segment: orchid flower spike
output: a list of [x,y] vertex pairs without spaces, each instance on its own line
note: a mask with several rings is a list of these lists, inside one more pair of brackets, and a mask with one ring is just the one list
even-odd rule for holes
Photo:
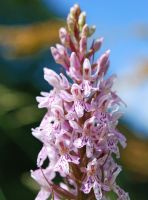
[[[119,145],[126,148],[126,139],[124,135],[117,130],[118,121],[121,115],[120,106],[123,102],[112,88],[116,75],[105,77],[109,66],[109,60],[110,50],[108,50],[95,61],[94,54],[101,48],[103,41],[102,37],[93,41],[92,46],[88,45],[88,40],[95,30],[95,26],[89,27],[86,22],[86,13],[82,11],[76,3],[70,10],[67,20],[67,29],[62,27],[59,31],[59,35],[61,43],[51,48],[51,52],[56,63],[60,64],[65,70],[64,74],[60,73],[59,75],[51,69],[44,68],[44,79],[53,87],[51,91],[41,93],[42,97],[36,97],[40,108],[46,108],[47,111],[39,127],[32,129],[32,134],[41,142],[43,146],[37,157],[37,170],[31,171],[31,176],[40,185],[40,191],[35,200],[47,200],[50,196],[57,200],[66,199],[80,200],[84,199],[103,200],[111,200],[109,195],[111,191],[115,193],[118,200],[129,200],[128,194],[116,184],[116,179],[121,170],[121,166],[118,165],[114,159],[114,155],[118,159],[120,156]],[[61,182],[56,185],[53,179],[59,174]],[[48,165],[45,169],[45,160]]]

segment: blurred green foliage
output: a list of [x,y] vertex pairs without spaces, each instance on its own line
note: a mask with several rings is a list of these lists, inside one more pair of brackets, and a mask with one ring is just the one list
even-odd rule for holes
[[5,0],[0,2],[0,24],[17,24],[30,23],[38,21],[42,21],[48,19],[50,18],[48,17],[55,17],[54,12],[53,13],[51,9],[49,13],[49,9],[43,4],[43,1],[37,0]]
[[[0,160],[0,200],[33,200],[37,192],[36,185],[30,177],[30,169],[36,169],[36,159],[37,153],[41,147],[41,145],[31,134],[31,128],[37,126],[45,111],[37,109],[37,104],[35,100],[35,96],[39,95],[40,88],[48,89],[42,80],[42,67],[49,63],[50,56],[48,57],[49,52],[45,49],[44,51],[38,53],[34,56],[31,55],[24,58],[20,57],[13,59],[8,58],[4,53],[4,46],[3,47],[0,42],[0,95],[1,93],[0,102],[0,151],[1,155]],[[44,4],[38,0],[6,0],[0,3],[0,25],[12,25],[30,25],[35,22],[37,23],[46,20],[53,20],[55,17],[54,13],[49,12]],[[7,33],[11,35],[11,32]],[[15,38],[11,38],[15,41]]]

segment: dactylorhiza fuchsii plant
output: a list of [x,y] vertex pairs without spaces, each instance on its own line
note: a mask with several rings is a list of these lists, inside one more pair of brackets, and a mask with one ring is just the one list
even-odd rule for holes
[[[106,78],[105,77],[109,64],[109,58],[110,50],[107,50],[98,60],[94,61],[94,55],[100,48],[103,41],[103,37],[92,42],[92,44],[89,49],[87,43],[89,37],[95,32],[95,26],[89,27],[86,23],[86,16],[85,12],[81,12],[79,5],[74,5],[70,10],[67,20],[67,28],[60,28],[59,33],[61,44],[57,44],[56,47],[51,47],[51,52],[56,63],[63,66],[69,79],[62,73],[59,75],[51,69],[44,68],[44,79],[54,88],[49,92],[42,92],[40,97],[36,97],[40,108],[46,108],[47,111],[39,127],[32,129],[32,134],[44,144],[38,155],[37,162],[38,169],[30,172],[32,177],[40,186],[40,190],[35,200],[46,200],[50,197],[56,200],[68,199],[79,200],[109,200],[109,194],[112,190],[116,195],[118,200],[129,200],[128,194],[116,184],[116,178],[121,171],[121,167],[114,160],[112,156],[120,157],[118,144],[126,148],[126,139],[116,128],[119,119],[121,115],[120,108],[123,103],[116,93],[111,89],[116,75]],[[55,185],[54,180],[57,175],[61,177],[61,183]],[[42,167],[47,158],[49,162],[46,168]]]

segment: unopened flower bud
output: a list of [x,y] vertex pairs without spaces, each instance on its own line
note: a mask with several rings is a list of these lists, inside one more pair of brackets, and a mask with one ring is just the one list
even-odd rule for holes
[[59,52],[55,47],[51,47],[51,51],[52,55],[57,63],[61,63],[59,62],[63,59],[62,58]]
[[78,4],[76,4],[75,3],[74,8],[76,12],[76,14],[78,17],[81,12],[81,10]]
[[76,11],[74,7],[71,7],[70,9],[70,13],[71,17],[75,17]]
[[86,13],[85,12],[81,12],[80,17],[79,15],[78,23],[80,31],[82,31],[83,26],[85,25],[86,17]]
[[77,69],[75,70],[79,70],[81,66],[80,62],[78,58],[79,57],[77,57],[75,52],[72,52],[70,59],[70,65],[71,67]]
[[91,27],[89,27],[88,34],[89,38],[96,30],[96,26],[95,25]]
[[73,18],[69,15],[67,18],[67,23],[69,32],[72,34],[74,34],[74,30],[75,22]]
[[98,61],[99,67],[100,65],[100,69],[99,73],[100,75],[103,74],[105,75],[107,71],[109,64],[109,60],[110,50],[107,50],[100,58]]
[[97,51],[101,48],[104,38],[103,37],[101,38],[96,40],[93,45],[92,49],[95,51]]
[[60,83],[60,79],[57,73],[50,69],[46,68],[44,68],[44,79],[51,85],[56,88],[59,88]]
[[55,46],[58,48],[52,47],[51,48],[51,52],[54,58],[56,63],[63,65],[63,68],[64,66],[67,70],[69,66],[69,58],[67,53],[65,49],[65,48],[58,44]]
[[59,36],[62,44],[66,46],[69,46],[69,34],[68,34],[66,29],[64,28],[60,28],[59,32]]
[[83,36],[87,37],[89,33],[89,28],[87,24],[85,24],[82,29],[82,38]]
[[78,4],[75,4],[70,10],[70,14],[75,20],[78,15],[79,17],[80,12],[81,12],[80,8]]
[[91,65],[89,59],[86,58],[84,61],[83,66],[83,77],[85,80],[89,80],[91,77]]
[[[63,45],[57,44],[56,45],[57,49],[59,52],[59,53],[63,59],[62,58],[62,62],[64,60],[67,68],[69,65],[69,56],[67,52],[67,50]],[[68,66],[67,67],[67,65],[68,65]]]
[[56,43],[56,47],[59,53],[59,54],[64,55],[65,55],[66,50],[63,45],[57,44]]

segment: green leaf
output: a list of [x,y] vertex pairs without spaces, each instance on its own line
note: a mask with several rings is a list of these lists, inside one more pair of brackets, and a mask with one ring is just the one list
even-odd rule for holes
[[0,190],[0,200],[6,200],[6,199],[1,189]]

